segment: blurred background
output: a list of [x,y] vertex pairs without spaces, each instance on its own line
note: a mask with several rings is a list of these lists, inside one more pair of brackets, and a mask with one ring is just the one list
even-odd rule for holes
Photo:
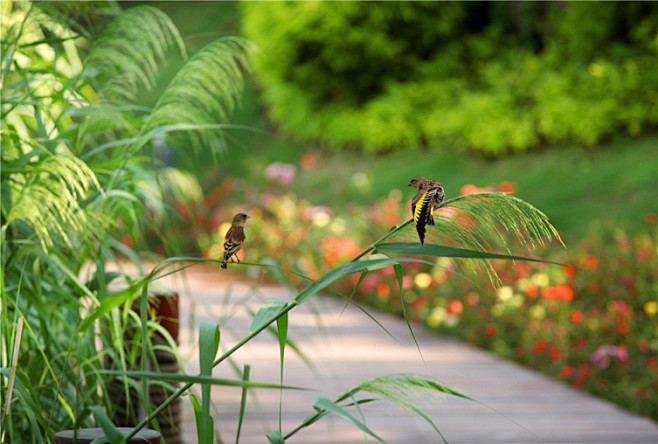
[[[205,191],[210,191],[228,176],[251,182],[266,181],[265,168],[275,162],[292,165],[294,177],[286,189],[316,205],[357,204],[366,205],[398,188],[409,199],[408,179],[416,174],[436,178],[444,184],[448,197],[457,195],[465,184],[483,188],[509,181],[520,196],[544,211],[562,234],[569,240],[582,236],[594,220],[613,219],[618,227],[637,231],[657,202],[656,101],[656,6],[650,2],[563,3],[559,2],[505,2],[321,3],[148,2],[167,12],[178,26],[191,52],[219,35],[243,35],[257,47],[250,58],[253,75],[249,75],[241,103],[231,122],[253,128],[228,131],[228,153],[211,169],[202,157],[179,159],[201,179]],[[307,154],[322,168],[306,168],[299,162]],[[121,6],[132,7],[141,2],[124,2]]]

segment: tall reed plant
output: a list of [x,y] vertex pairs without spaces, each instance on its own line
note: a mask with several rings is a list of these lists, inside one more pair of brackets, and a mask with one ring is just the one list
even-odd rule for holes
[[[169,201],[198,198],[201,190],[194,177],[159,160],[162,147],[187,155],[190,151],[216,157],[224,147],[223,137],[229,115],[239,98],[248,44],[240,39],[217,39],[188,58],[182,38],[168,15],[151,6],[138,6],[122,11],[116,2],[2,2],[1,143],[1,299],[2,442],[50,442],[56,430],[96,426],[104,414],[112,418],[120,408],[108,396],[115,381],[99,372],[106,367],[123,370],[145,365],[139,348],[158,326],[149,320],[143,322],[132,308],[146,281],[121,272],[106,272],[105,265],[122,257],[141,268],[140,251],[146,229],[168,239],[169,255],[178,253],[174,240],[167,235],[173,222]],[[115,377],[124,393],[135,391],[143,401],[149,398],[128,377]],[[162,85],[161,75],[174,58],[184,60],[176,75]],[[144,105],[141,94],[163,90],[152,105]],[[109,285],[121,281],[117,290]]]

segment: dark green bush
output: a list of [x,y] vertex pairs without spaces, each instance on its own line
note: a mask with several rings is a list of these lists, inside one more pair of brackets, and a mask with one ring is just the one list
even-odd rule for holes
[[522,150],[544,143],[579,143],[592,145],[620,132],[634,135],[658,123],[655,102],[657,88],[655,64],[658,6],[651,3],[610,3],[346,2],[330,3],[314,2],[242,3],[244,33],[261,49],[253,64],[264,86],[263,93],[273,118],[298,138],[336,147],[357,147],[376,152],[427,145],[478,149],[493,156],[511,150]]

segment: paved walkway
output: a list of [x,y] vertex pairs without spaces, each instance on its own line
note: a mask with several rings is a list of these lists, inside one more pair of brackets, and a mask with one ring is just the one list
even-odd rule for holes
[[[627,412],[605,401],[572,389],[561,383],[456,340],[431,334],[419,326],[414,327],[426,362],[421,359],[404,322],[394,317],[370,312],[401,342],[396,342],[360,311],[350,306],[340,317],[342,303],[332,298],[315,296],[308,303],[291,310],[289,318],[289,337],[314,364],[311,368],[291,350],[286,350],[284,383],[319,389],[311,392],[287,391],[283,392],[283,430],[285,434],[314,412],[312,405],[320,395],[332,399],[363,381],[383,375],[401,373],[420,373],[436,377],[487,406],[447,395],[423,401],[423,406],[450,443],[658,443],[658,425],[650,420]],[[262,287],[256,290],[212,269],[193,267],[186,283],[177,286],[181,294],[181,352],[186,359],[186,371],[198,372],[197,327],[202,318],[218,322],[221,330],[221,348],[229,348],[247,333],[252,317],[239,302],[244,301],[255,312],[268,297],[291,301],[294,296],[277,287]],[[429,423],[386,402],[363,405],[367,425],[388,442],[409,444],[442,442]],[[279,390],[258,389],[255,396],[249,396],[240,443],[267,443],[266,433],[278,428]],[[251,364],[251,381],[279,383],[279,347],[275,335],[265,334],[258,337],[233,355],[236,368],[241,370],[244,364]],[[295,434],[288,443],[364,443],[364,434],[347,422],[335,417],[326,417],[311,427]],[[219,431],[223,442],[234,442],[240,401],[240,389],[213,387],[215,430]],[[184,400],[184,437],[187,442],[196,442],[196,433],[189,402]],[[237,378],[235,371],[228,363],[216,367],[213,376]],[[376,442],[370,436],[366,442]]]

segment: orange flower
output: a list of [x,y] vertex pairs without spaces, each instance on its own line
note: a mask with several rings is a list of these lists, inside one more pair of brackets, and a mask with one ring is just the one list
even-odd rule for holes
[[478,304],[479,300],[479,296],[478,294],[474,292],[471,292],[466,295],[466,301],[469,305],[474,306]]
[[390,286],[385,283],[381,283],[376,287],[376,292],[379,297],[383,299],[387,298],[390,294]]
[[549,287],[551,286],[544,288],[542,292],[542,297],[546,299],[556,299],[558,296],[557,288],[555,287]]
[[583,319],[583,315],[581,311],[577,310],[573,310],[570,315],[570,318],[573,323],[581,323]]
[[478,192],[479,191],[477,187],[476,186],[471,184],[468,184],[463,186],[460,190],[460,195],[474,194]]
[[561,285],[561,286],[556,287],[557,297],[567,302],[571,301],[573,298],[573,290],[570,286],[566,285]]
[[649,347],[648,341],[645,339],[643,339],[638,342],[638,348],[641,352],[645,352],[648,351]]
[[586,256],[584,261],[586,266],[595,271],[598,267],[598,259],[592,254],[590,254]]
[[508,181],[504,181],[500,183],[498,187],[499,191],[507,193],[514,193],[517,186],[513,183]]
[[527,289],[526,290],[527,295],[531,298],[536,298],[539,294],[539,290],[537,286],[535,285],[529,285]]
[[314,156],[310,155],[305,155],[301,157],[300,161],[300,165],[302,169],[308,170],[313,169],[316,165],[316,159]]
[[655,212],[651,212],[647,214],[645,218],[647,223],[652,225],[657,223],[658,219],[658,217],[656,213]]
[[563,272],[566,277],[570,277],[574,276],[575,272],[575,269],[570,267],[564,267],[563,270]]
[[461,301],[457,300],[451,300],[448,305],[448,313],[458,315],[462,313],[463,309],[463,305]]
[[622,321],[617,324],[617,330],[619,334],[625,335],[628,331],[628,325],[624,322]]

